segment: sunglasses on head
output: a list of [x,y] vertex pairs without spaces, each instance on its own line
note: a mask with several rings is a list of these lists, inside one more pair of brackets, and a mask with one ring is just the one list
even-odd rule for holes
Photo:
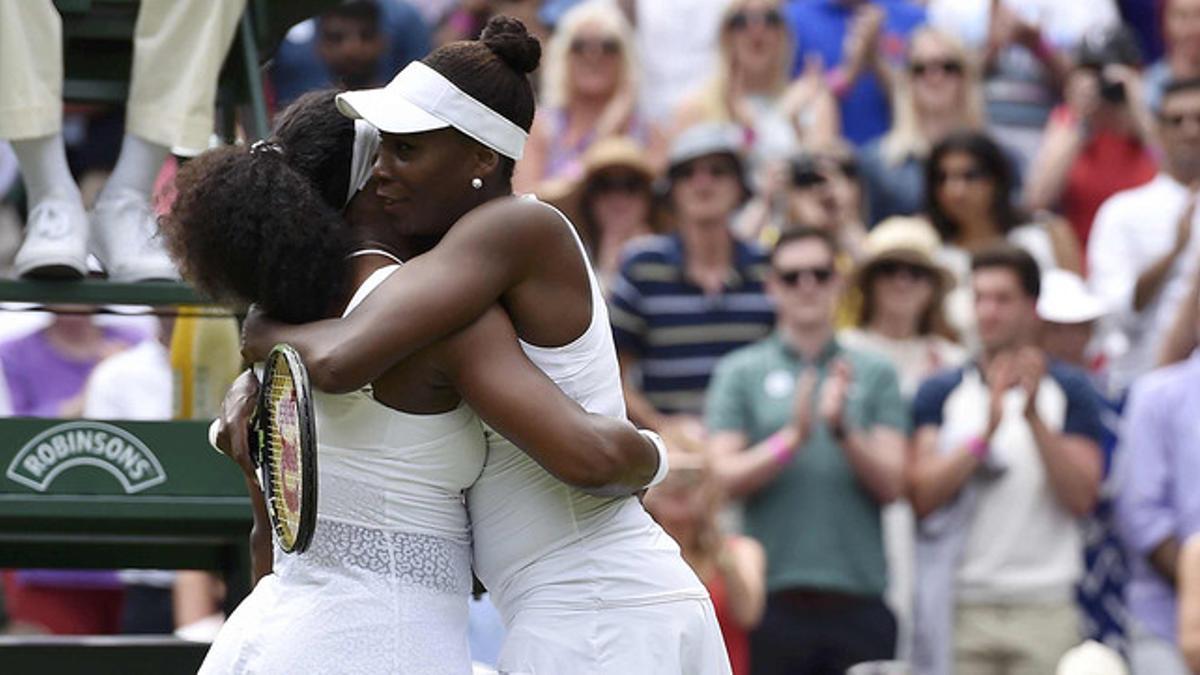
[[885,260],[877,264],[875,268],[876,274],[882,277],[891,277],[903,275],[913,279],[926,279],[932,276],[931,271],[924,267],[916,264],[894,260]]
[[731,15],[727,23],[730,28],[736,30],[742,30],[754,23],[773,28],[781,26],[783,22],[783,18],[780,12],[774,9],[763,11],[757,11],[742,10]]
[[798,286],[803,278],[813,281],[818,287],[827,284],[832,278],[835,272],[832,266],[823,267],[798,268],[786,269],[774,268],[774,274],[785,286],[792,287]]
[[593,178],[588,185],[593,193],[609,193],[613,192],[634,193],[643,191],[648,187],[646,181],[639,176],[632,174],[626,175],[600,175]]
[[570,44],[570,51],[574,54],[581,54],[589,52],[594,53],[600,53],[608,56],[617,55],[620,51],[620,44],[618,40],[614,38],[593,39],[585,38],[576,38]]
[[914,62],[909,66],[910,72],[916,77],[920,78],[935,70],[948,75],[960,75],[964,72],[964,67],[961,61],[954,59],[947,59],[943,60],[933,60]]

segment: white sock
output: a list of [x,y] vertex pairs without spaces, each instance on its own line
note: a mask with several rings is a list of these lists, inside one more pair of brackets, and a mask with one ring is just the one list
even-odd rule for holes
[[25,185],[30,208],[50,197],[61,199],[73,199],[77,201],[81,199],[79,191],[67,163],[63,136],[59,133],[53,135],[21,140],[12,140],[10,143],[18,160],[21,174]]
[[122,191],[134,191],[149,200],[152,194],[155,181],[169,152],[169,148],[151,142],[126,132],[123,138],[121,149],[114,169],[100,195],[98,201]]

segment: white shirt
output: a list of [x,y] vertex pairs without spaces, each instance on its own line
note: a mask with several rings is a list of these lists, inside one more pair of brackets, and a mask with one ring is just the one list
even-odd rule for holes
[[1135,287],[1139,276],[1169,252],[1175,241],[1176,224],[1186,205],[1187,188],[1166,174],[1159,174],[1154,180],[1142,186],[1117,193],[1103,203],[1096,215],[1088,245],[1089,286],[1104,303],[1110,315],[1106,329],[1124,337],[1127,348],[1115,355],[1111,371],[1114,388],[1124,389],[1138,376],[1154,368],[1165,337],[1187,292],[1200,252],[1200,237],[1193,235],[1187,249],[1177,257],[1157,295],[1142,311],[1135,311],[1133,305]]
[[[1113,0],[1003,0],[1003,4],[1025,21],[1037,27],[1051,44],[1060,49],[1070,49],[1086,34],[1119,24],[1119,15]],[[928,22],[936,27],[953,32],[969,46],[980,47],[986,42],[990,13],[990,0],[930,0],[927,6]]]
[[84,418],[152,421],[167,420],[173,418],[173,379],[168,350],[156,339],[148,339],[103,361],[93,371],[86,386]]
[[639,0],[636,7],[636,43],[640,59],[640,84],[639,101],[642,115],[651,122],[660,123],[668,120],[685,97],[705,84],[717,66],[717,41],[720,19],[729,0]]

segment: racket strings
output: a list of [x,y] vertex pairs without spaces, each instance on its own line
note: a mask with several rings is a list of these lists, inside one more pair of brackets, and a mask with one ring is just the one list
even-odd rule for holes
[[304,478],[298,461],[289,462],[288,459],[296,460],[299,431],[299,422],[296,410],[296,394],[290,372],[284,367],[275,370],[268,385],[268,398],[271,423],[266,426],[265,440],[270,458],[271,487],[268,504],[277,515],[276,528],[281,539],[290,544],[294,541],[299,529],[299,511],[288,503],[288,490],[299,490],[299,484]]

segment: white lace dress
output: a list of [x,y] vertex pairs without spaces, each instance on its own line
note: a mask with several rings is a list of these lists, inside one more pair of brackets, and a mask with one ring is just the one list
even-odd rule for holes
[[385,407],[365,392],[336,396],[314,393],[319,451],[319,516],[310,549],[300,554],[274,553],[274,573],[262,579],[223,626],[199,673],[314,673],[465,675],[471,672],[467,640],[468,597],[471,587],[471,544],[463,493],[481,472],[485,450],[483,432],[477,417],[465,406],[441,415],[410,415]]

